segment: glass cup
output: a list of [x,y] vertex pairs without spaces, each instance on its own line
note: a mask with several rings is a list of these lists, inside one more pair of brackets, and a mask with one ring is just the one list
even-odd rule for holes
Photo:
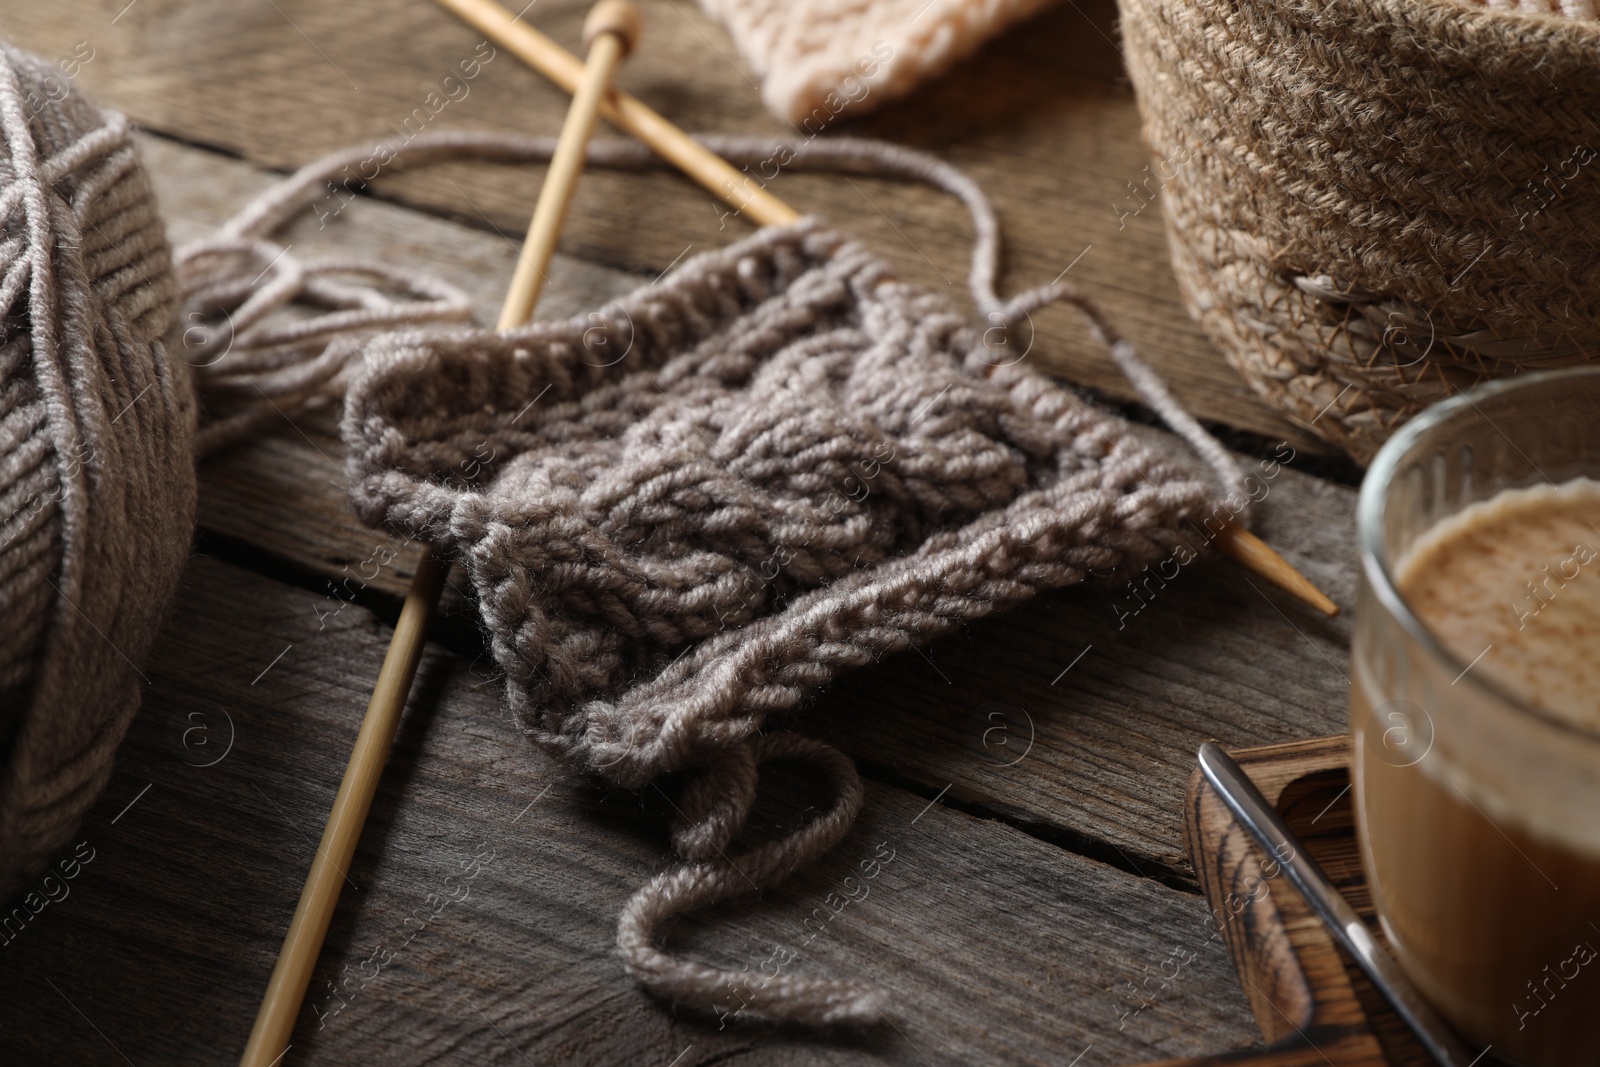
[[1361,581],[1352,653],[1351,722],[1357,824],[1365,870],[1384,933],[1404,969],[1428,999],[1465,1035],[1510,1062],[1547,1067],[1600,1061],[1600,736],[1544,712],[1471,669],[1472,663],[1446,649],[1413,613],[1395,584],[1396,566],[1419,537],[1445,517],[1505,490],[1600,476],[1600,368],[1580,368],[1498,380],[1431,407],[1401,429],[1378,454],[1361,488],[1358,516]]

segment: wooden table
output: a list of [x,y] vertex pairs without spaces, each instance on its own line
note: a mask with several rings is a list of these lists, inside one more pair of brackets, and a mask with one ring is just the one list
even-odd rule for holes
[[[865,813],[842,847],[777,891],[680,924],[671,936],[686,952],[738,967],[800,942],[803,920],[857,863],[887,841],[897,857],[871,889],[804,949],[799,969],[857,975],[893,993],[893,1023],[865,1035],[824,1035],[698,1018],[649,999],[623,974],[613,951],[615,914],[634,888],[669,863],[662,796],[606,793],[537,752],[509,721],[471,610],[454,597],[429,649],[286,1063],[1030,1063],[1116,1065],[1246,1047],[1259,1039],[1221,944],[1210,939],[1180,830],[1184,783],[1200,741],[1258,745],[1342,730],[1348,622],[1317,617],[1228,562],[1206,560],[1140,601],[1125,588],[1069,590],[833,685],[805,714],[801,726],[844,747],[870,779]],[[347,505],[332,416],[301,418],[204,466],[197,550],[152,663],[145,698],[109,788],[80,833],[93,855],[69,891],[0,948],[0,1063],[226,1064],[242,1049],[409,577],[410,553],[369,576],[395,542],[356,523]],[[928,148],[971,171],[994,197],[1009,239],[1002,292],[1050,279],[1069,264],[1190,406],[1251,460],[1293,454],[1258,512],[1257,529],[1346,608],[1352,603],[1354,470],[1255,400],[1180,309],[1156,207],[1132,211],[1149,175],[1109,0],[1071,0],[1003,37],[917,96],[839,128]],[[73,86],[134,117],[177,243],[205,233],[278,174],[345,142],[389,139],[481,38],[424,0],[3,0],[3,32],[50,59],[86,55]],[[388,178],[323,230],[309,211],[288,235],[298,252],[352,247],[425,268],[467,287],[491,322],[540,176],[536,169],[450,165]],[[684,253],[721,246],[748,231],[676,175],[586,176],[540,315],[573,314],[655,275]],[[724,33],[687,0],[645,0],[646,40],[619,82],[688,129],[795,136],[759,108],[755,84]],[[774,191],[860,235],[906,275],[965,299],[968,220],[942,195],[879,180],[783,175]],[[502,51],[428,126],[556,132],[567,98]],[[1070,310],[1043,313],[1032,360],[1148,422],[1148,415]],[[524,17],[576,48],[584,0],[540,0]],[[776,824],[797,818],[809,795],[795,782]],[[463,901],[445,895],[463,870],[477,872]],[[1166,966],[1178,945],[1199,953],[1173,977]]]

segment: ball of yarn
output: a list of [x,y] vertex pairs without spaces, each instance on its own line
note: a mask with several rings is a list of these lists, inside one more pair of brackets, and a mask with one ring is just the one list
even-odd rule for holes
[[93,107],[75,90],[61,96],[62,81],[49,62],[0,42],[0,301],[6,313],[0,324],[0,898],[9,894],[64,847],[109,776],[112,755],[139,703],[143,663],[183,567],[193,527],[196,489],[192,449],[196,405],[186,365],[162,345],[177,296],[169,246],[124,116]]
[[[357,257],[302,257],[271,237],[359,155],[348,150],[325,157],[265,191],[209,236],[172,253],[125,116],[91,106],[45,60],[0,42],[0,202],[4,320],[0,325],[0,900],[11,893],[64,845],[109,778],[114,753],[138,704],[141,667],[179,578],[195,526],[195,459],[249,437],[275,421],[342,398],[345,371],[369,335],[397,325],[460,321],[471,313],[467,296],[440,279]],[[437,138],[407,147],[407,162],[456,155],[455,141]],[[548,158],[554,142],[531,145],[531,158]]]

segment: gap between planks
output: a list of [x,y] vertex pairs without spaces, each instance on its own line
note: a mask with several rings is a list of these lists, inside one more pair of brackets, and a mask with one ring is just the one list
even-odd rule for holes
[[[616,909],[638,883],[668,864],[665,803],[597,790],[528,745],[460,659],[430,651],[383,786],[355,865],[295,1041],[299,1063],[350,1063],[380,1048],[417,1055],[585,1063],[666,1062],[692,1042],[697,1065],[749,1050],[768,1063],[938,1064],[1054,1061],[1060,1049],[1094,1043],[1098,1067],[1247,1045],[1255,1035],[1220,942],[1207,940],[1199,901],[874,782],[859,825],[838,849],[776,890],[682,922],[673,936],[691,951],[756,967],[779,944],[800,948],[802,973],[846,973],[889,989],[900,1012],[895,1029],[863,1043],[735,1026],[675,1014],[634,988],[612,955]],[[243,1042],[237,1024],[260,992],[321,813],[342,769],[342,747],[385,633],[359,609],[310,642],[295,644],[255,686],[250,679],[301,632],[311,595],[201,557],[191,562],[174,616],[151,661],[152,684],[109,789],[83,828],[99,855],[63,898],[9,946],[0,975],[0,1054],[25,1062],[103,1061],[102,1033],[134,1062],[199,1063]],[[883,846],[896,856],[864,896],[802,947],[811,912]],[[776,803],[761,820],[787,826],[815,800],[801,782],[776,777]],[[474,857],[484,858],[467,897],[444,906],[411,938],[400,917],[435,910]],[[1154,1003],[1141,1011],[1120,990],[1147,975],[1163,979]],[[36,977],[47,975],[94,1019],[94,1031]],[[1175,941],[1192,954],[1177,982],[1164,978]],[[367,968],[386,945],[396,952],[373,977]],[[235,741],[220,761],[202,744]]]
[[[1177,813],[1195,745],[1212,737],[1234,745],[1262,744],[1340,728],[1339,663],[1344,662],[1345,631],[1276,607],[1214,567],[1197,565],[1177,593],[1163,593],[1129,631],[1135,643],[1117,651],[1113,593],[1089,591],[1048,596],[1009,620],[981,624],[977,658],[996,663],[1013,676],[993,692],[975,677],[959,634],[914,657],[842,681],[819,705],[815,729],[858,737],[852,754],[872,760],[894,751],[901,764],[886,770],[935,789],[956,780],[962,801],[1055,832],[1042,839],[1104,843],[1098,858],[1178,884],[1190,879]],[[206,528],[250,544],[306,574],[320,574],[364,594],[404,590],[411,559],[386,537],[356,523],[345,500],[334,419],[325,411],[209,462],[202,471],[201,522]],[[473,295],[483,318],[489,318],[516,250],[513,242],[393,204],[362,198],[323,232],[309,216],[285,236],[301,253],[323,245],[434,266]],[[147,135],[144,149],[178,241],[201,235],[275,178],[248,164]],[[1269,539],[1298,549],[1294,562],[1347,605],[1354,591],[1353,568],[1339,557],[1339,531],[1349,523],[1353,492],[1288,470],[1274,486],[1262,517]],[[995,766],[984,747],[963,736],[967,713],[990,696],[1050,720],[1033,760],[1019,772]],[[575,313],[638,285],[639,276],[562,256],[555,267],[545,313]],[[1089,643],[1096,649],[1054,689],[1043,685]],[[1172,643],[1186,660],[1164,664],[1156,640]],[[1053,666],[1037,684],[1027,678],[1033,661]],[[1257,680],[1265,668],[1290,680],[1289,686]],[[459,619],[465,640],[473,637],[471,622]]]
[[[932,151],[969,170],[996,200],[1008,237],[1003,293],[1056,276],[1088,246],[1093,249],[1068,276],[1090,290],[1197,416],[1326,450],[1250,392],[1189,319],[1178,298],[1153,187],[1130,199],[1152,168],[1115,35],[1113,0],[1090,0],[1044,12],[999,38],[917,94],[853,121],[829,119],[824,134],[879,135]],[[281,0],[224,23],[210,6],[133,6],[114,28],[93,35],[97,54],[73,82],[147,126],[196,143],[220,146],[258,165],[290,170],[319,153],[351,142],[393,140],[452,64],[473,55],[482,37],[434,5],[387,0],[353,0],[333,7],[308,0]],[[765,114],[723,31],[694,5],[648,0],[645,30],[653,43],[622,72],[622,84],[687,129],[803,136]],[[971,235],[944,195],[899,183],[781,173],[774,188],[806,210],[821,211],[892,260],[900,276],[961,294]],[[596,174],[579,197],[566,247],[639,272],[658,270],[687,246],[725,242],[746,224],[725,219],[708,197],[672,175]],[[380,179],[385,196],[514,233],[524,220],[528,181],[523,170],[450,165]],[[501,52],[471,82],[469,95],[422,119],[428,129],[510,128],[553,133],[566,109],[566,96]],[[1053,371],[1127,399],[1134,393],[1070,311],[1044,311],[1038,355]],[[50,5],[10,4],[8,35],[47,56],[67,54],[86,28],[106,22],[97,0],[58,0]],[[535,10],[541,28],[570,45],[577,38],[586,0],[544,0]]]

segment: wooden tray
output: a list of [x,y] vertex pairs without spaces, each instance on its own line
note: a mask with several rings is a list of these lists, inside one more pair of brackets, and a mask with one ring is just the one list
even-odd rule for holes
[[[1370,984],[1335,945],[1323,925],[1278,868],[1235,821],[1197,768],[1188,784],[1185,817],[1188,846],[1200,882],[1268,1047],[1200,1059],[1166,1061],[1149,1067],[1206,1067],[1223,1064],[1301,1067],[1431,1067],[1432,1061]],[[1359,858],[1349,788],[1348,737],[1342,736],[1231,752],[1344,896],[1380,938]]]

